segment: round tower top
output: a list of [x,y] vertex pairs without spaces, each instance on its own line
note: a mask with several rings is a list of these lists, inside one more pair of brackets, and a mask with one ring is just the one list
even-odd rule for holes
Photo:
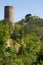
[[15,8],[12,6],[5,6],[5,8]]

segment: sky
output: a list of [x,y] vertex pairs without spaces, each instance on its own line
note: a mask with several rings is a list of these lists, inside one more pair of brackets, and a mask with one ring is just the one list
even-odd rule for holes
[[33,15],[39,16],[39,17],[43,18],[43,0],[0,0],[0,20],[4,19],[4,6],[13,6],[14,8],[14,22],[16,22],[24,18],[25,18],[26,13],[27,14],[31,14],[30,13]]

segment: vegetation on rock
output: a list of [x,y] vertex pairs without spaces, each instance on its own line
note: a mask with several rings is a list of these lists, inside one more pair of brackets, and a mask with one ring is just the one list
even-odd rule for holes
[[[0,21],[0,65],[43,65],[43,19],[37,17],[30,15],[32,16],[28,16],[27,20],[26,18],[19,21],[15,23],[14,24],[13,29],[10,24],[11,23],[3,23],[7,21],[4,21],[6,20]],[[8,44],[11,46],[7,46],[7,42]],[[9,42],[6,41],[10,40],[9,41]]]

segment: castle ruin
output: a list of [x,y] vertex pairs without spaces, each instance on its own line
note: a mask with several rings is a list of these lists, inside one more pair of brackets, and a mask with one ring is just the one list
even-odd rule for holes
[[4,11],[4,19],[5,19],[13,24],[14,22],[14,7],[12,6],[5,6]]

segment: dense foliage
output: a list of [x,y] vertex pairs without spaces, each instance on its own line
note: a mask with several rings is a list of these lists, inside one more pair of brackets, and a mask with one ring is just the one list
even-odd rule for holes
[[[35,16],[31,16],[33,15],[29,16],[28,16],[27,20],[26,18],[19,21],[13,24],[15,25],[11,27],[10,22],[9,24],[6,20],[0,21],[0,65],[43,65],[43,19],[39,18]],[[6,22],[8,23],[5,23]]]

